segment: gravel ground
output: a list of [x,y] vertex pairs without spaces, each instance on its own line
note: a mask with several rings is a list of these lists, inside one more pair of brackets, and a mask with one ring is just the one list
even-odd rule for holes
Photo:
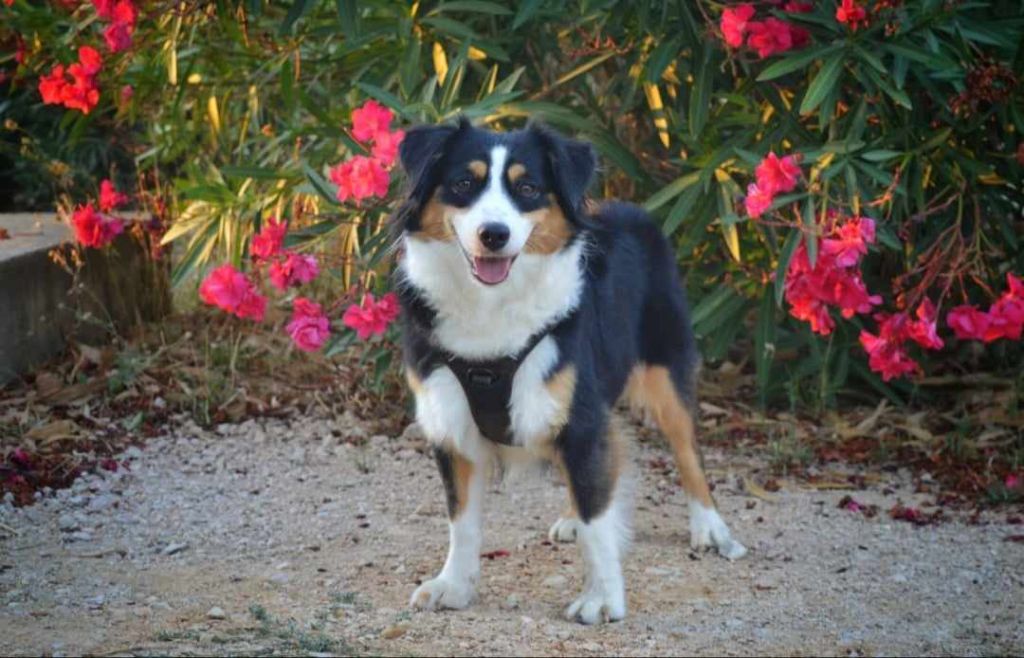
[[0,654],[132,655],[285,653],[290,654],[517,655],[980,654],[1019,653],[1024,645],[1024,544],[1004,541],[1021,527],[1004,525],[1005,513],[982,515],[980,525],[953,521],[923,528],[889,519],[884,511],[897,502],[920,504],[908,477],[896,474],[855,494],[860,502],[878,504],[884,512],[871,519],[836,507],[844,492],[812,489],[787,481],[771,496],[748,494],[743,479],[765,466],[706,447],[705,460],[724,516],[751,553],[736,564],[688,549],[685,501],[660,463],[669,455],[660,443],[639,443],[632,453],[639,479],[635,544],[625,563],[630,615],[621,623],[590,629],[563,620],[560,613],[581,588],[581,562],[575,546],[548,544],[545,533],[564,503],[565,489],[548,474],[519,475],[493,488],[488,497],[485,551],[506,551],[485,562],[478,602],[465,612],[411,613],[404,606],[415,585],[441,568],[447,541],[443,491],[432,461],[411,427],[401,438],[372,437],[360,448],[344,441],[360,431],[350,416],[337,419],[260,420],[207,432],[188,424],[141,450],[129,450],[130,469],[86,478],[29,508],[0,507]]

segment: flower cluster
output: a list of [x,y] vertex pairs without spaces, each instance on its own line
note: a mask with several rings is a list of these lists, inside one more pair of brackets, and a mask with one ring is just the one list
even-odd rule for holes
[[754,219],[761,216],[772,204],[777,194],[790,192],[795,188],[800,179],[799,156],[793,155],[780,158],[771,152],[755,169],[756,183],[751,183],[748,187],[745,203],[747,214]]
[[365,295],[361,305],[353,304],[346,309],[343,318],[343,325],[355,330],[360,340],[365,340],[374,335],[383,335],[390,324],[397,318],[399,311],[397,295],[392,292],[385,295],[377,302],[371,292]]
[[292,317],[286,328],[288,333],[297,347],[301,350],[311,352],[318,351],[326,342],[330,335],[329,320],[322,310],[320,305],[306,298],[300,297],[294,300]]
[[134,32],[138,14],[137,8],[131,0],[92,0],[98,15],[102,19],[110,21],[110,25],[104,29],[103,36],[108,47],[113,54],[131,48],[132,42],[132,36]]
[[258,266],[269,262],[268,275],[272,285],[280,291],[310,282],[318,276],[320,270],[315,256],[299,254],[283,248],[287,225],[271,217],[267,223],[257,235],[253,237],[250,247],[250,255]]
[[[755,14],[755,8],[750,4],[742,4],[734,8],[727,8],[723,11],[720,21],[720,27],[725,41],[730,47],[739,48],[745,44],[756,52],[761,59],[796,48],[803,47],[809,43],[810,35],[808,31],[800,27],[774,17],[769,17],[762,21],[752,20]],[[800,2],[788,2],[784,7],[784,11],[791,13],[805,13],[813,9],[810,3]]]
[[821,250],[812,266],[805,243],[798,246],[790,262],[785,280],[784,295],[793,317],[808,322],[815,333],[828,336],[834,328],[834,321],[829,312],[830,307],[838,308],[843,317],[849,319],[855,314],[869,313],[873,306],[881,304],[881,297],[869,294],[859,269],[860,257],[867,252],[867,245],[875,242],[875,225],[872,219],[864,217],[854,217],[841,224],[836,221],[820,243]]
[[840,6],[837,8],[835,17],[838,22],[848,25],[851,31],[855,31],[860,27],[866,27],[868,23],[867,13],[864,7],[859,6],[856,0],[841,0]]
[[372,143],[371,156],[357,155],[331,169],[329,175],[332,182],[338,187],[337,198],[341,203],[351,198],[357,205],[365,198],[386,196],[390,179],[387,168],[394,164],[399,145],[405,136],[402,130],[391,131],[390,127],[393,117],[392,111],[371,99],[352,112],[352,135],[362,143]]
[[217,307],[242,319],[250,319],[260,322],[264,319],[268,298],[260,294],[255,283],[248,277],[228,263],[213,270],[202,282],[199,290],[201,299],[206,303]]
[[942,349],[944,343],[937,334],[936,320],[937,310],[929,299],[925,299],[916,310],[916,319],[912,319],[905,311],[893,314],[879,313],[874,316],[879,325],[878,336],[862,329],[859,339],[861,344],[869,356],[869,366],[872,370],[881,374],[884,381],[920,372],[920,365],[907,353],[906,342],[912,341],[927,349],[934,350]]
[[961,305],[951,310],[947,316],[947,323],[959,340],[981,340],[987,343],[1003,338],[1019,340],[1024,330],[1024,282],[1011,273],[1007,273],[1008,290],[986,311],[982,311],[975,306],[969,305]]
[[100,186],[100,193],[98,202],[99,213],[91,202],[77,207],[72,214],[70,221],[77,242],[87,247],[100,248],[108,244],[118,235],[123,232],[124,226],[123,220],[111,217],[102,213],[110,213],[127,203],[129,199],[126,195],[118,191],[110,180],[103,180]]
[[55,65],[49,74],[41,77],[37,85],[44,104],[53,104],[62,105],[69,109],[76,109],[87,115],[97,104],[99,99],[99,90],[96,84],[96,77],[101,69],[103,61],[100,53],[90,46],[81,46],[78,51],[79,61],[67,67],[61,64]]

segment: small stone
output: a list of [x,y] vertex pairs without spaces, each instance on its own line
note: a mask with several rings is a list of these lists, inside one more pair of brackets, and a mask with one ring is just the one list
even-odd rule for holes
[[[136,460],[141,459],[143,455],[142,451],[139,447],[135,446],[131,446],[126,449],[124,454],[126,458],[132,460]],[[154,407],[156,403],[154,399]]]
[[174,542],[167,545],[161,552],[162,555],[169,556],[174,555],[183,551],[187,549],[190,546],[184,542]]
[[87,606],[91,609],[99,609],[103,607],[105,603],[105,595],[101,594],[87,599],[86,602]]
[[286,584],[291,580],[288,574],[282,572],[278,572],[271,575],[268,580],[276,584]]
[[118,502],[118,498],[111,494],[101,494],[92,498],[88,505],[88,510],[91,512],[103,511],[115,506]]
[[61,531],[66,532],[70,532],[80,528],[80,522],[71,514],[66,513],[59,516],[58,521],[58,526]]
[[514,610],[519,608],[520,604],[519,598],[513,594],[507,597],[503,603],[501,607],[505,610]]
[[558,589],[566,587],[568,583],[568,579],[565,576],[556,574],[548,577],[542,582],[542,586]]
[[212,620],[224,620],[227,616],[225,612],[222,608],[218,606],[214,606],[207,612],[206,617]]
[[86,542],[90,541],[94,538],[91,532],[84,530],[80,530],[68,534],[69,541]]
[[383,630],[380,636],[384,639],[390,640],[400,637],[406,633],[409,625],[400,623],[391,626]]

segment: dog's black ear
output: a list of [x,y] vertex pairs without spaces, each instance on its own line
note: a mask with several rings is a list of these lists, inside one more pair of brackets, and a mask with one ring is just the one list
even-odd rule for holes
[[567,138],[544,126],[533,124],[529,128],[537,133],[545,144],[555,192],[563,211],[569,216],[576,219],[581,218],[581,207],[587,191],[593,180],[597,163],[595,150],[589,143]]
[[399,232],[406,230],[415,230],[423,207],[438,184],[437,164],[441,161],[445,146],[456,133],[472,128],[469,121],[461,117],[456,125],[420,126],[410,129],[406,134],[399,147],[399,159],[409,181],[405,200],[399,208],[393,221],[392,230]]

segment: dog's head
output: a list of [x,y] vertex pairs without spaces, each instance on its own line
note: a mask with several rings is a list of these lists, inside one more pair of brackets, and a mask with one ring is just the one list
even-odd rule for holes
[[400,147],[400,159],[410,181],[408,197],[396,216],[397,229],[411,240],[448,243],[462,251],[469,272],[481,285],[494,286],[506,281],[520,254],[552,255],[570,247],[585,224],[583,198],[595,171],[595,154],[589,144],[567,139],[544,127],[534,125],[520,131],[500,133],[474,128],[465,118],[456,125],[424,126],[408,131]]

